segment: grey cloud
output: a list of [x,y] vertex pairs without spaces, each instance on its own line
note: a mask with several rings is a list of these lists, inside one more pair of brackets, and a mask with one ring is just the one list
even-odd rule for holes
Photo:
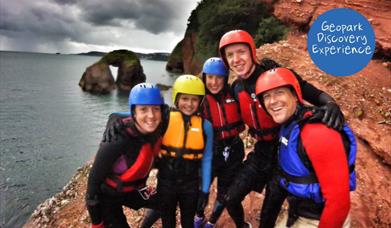
[[[174,47],[164,47],[168,42],[172,42],[172,38],[178,37],[178,42],[184,32],[188,15],[184,11],[190,14],[189,5],[195,6],[195,0],[109,0],[105,1],[97,0],[64,0],[32,1],[28,0],[8,1],[4,5],[4,0],[0,0],[0,37],[1,49],[11,50],[41,51],[46,48],[53,49],[58,48],[62,50],[77,46],[114,46],[162,49],[170,49]],[[164,37],[170,37],[171,41],[163,41]],[[159,42],[153,41],[158,38]]]
[[98,1],[84,1],[80,6],[83,10],[83,17],[88,21],[96,25],[110,25],[117,26],[122,23],[132,23],[138,28],[148,31],[154,34],[157,34],[171,30],[183,30],[183,28],[177,28],[175,21],[178,20],[186,20],[188,16],[187,14],[183,19],[180,14],[183,10],[187,1],[167,0],[146,0],[142,1],[138,0],[129,1],[123,0],[118,0],[108,4],[106,2]]

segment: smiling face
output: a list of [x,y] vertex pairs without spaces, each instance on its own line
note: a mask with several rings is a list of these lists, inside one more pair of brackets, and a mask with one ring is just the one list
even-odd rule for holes
[[220,92],[223,89],[225,81],[225,78],[221,76],[216,75],[212,75],[208,74],[205,77],[205,83],[207,88],[212,94],[216,94]]
[[253,62],[251,52],[247,44],[238,44],[233,44],[229,45],[224,49],[225,57],[229,65],[229,68],[237,75],[241,78],[243,79],[247,79],[255,69],[255,65]]
[[198,110],[201,99],[200,96],[196,95],[186,94],[179,94],[179,96],[177,99],[177,108],[184,114],[189,116],[193,114]]
[[151,133],[155,131],[159,125],[161,121],[161,106],[159,105],[136,105],[134,111],[134,119],[136,123],[136,128],[143,134],[147,134]]
[[267,91],[262,94],[262,98],[266,109],[276,123],[281,124],[288,120],[295,113],[298,102],[297,98],[290,89],[290,88],[286,86],[277,88]]

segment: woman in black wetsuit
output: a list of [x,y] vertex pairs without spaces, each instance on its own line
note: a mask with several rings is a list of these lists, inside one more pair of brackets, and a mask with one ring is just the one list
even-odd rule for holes
[[153,207],[154,203],[149,199],[150,193],[146,187],[146,182],[155,157],[160,150],[161,140],[159,129],[162,117],[162,108],[164,101],[159,89],[154,85],[146,83],[142,83],[135,86],[131,91],[129,97],[129,103],[131,116],[123,120],[126,130],[126,134],[119,135],[117,140],[113,140],[110,142],[101,142],[100,146],[95,158],[88,180],[86,199],[87,208],[92,222],[92,228],[116,227],[129,227],[123,212],[122,205],[136,210],[142,207]]

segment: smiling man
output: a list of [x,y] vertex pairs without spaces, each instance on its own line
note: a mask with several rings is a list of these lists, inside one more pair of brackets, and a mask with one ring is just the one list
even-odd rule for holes
[[[258,79],[256,85],[256,93],[261,104],[276,123],[281,124],[281,129],[279,135],[278,159],[277,188],[284,191],[283,195],[288,196],[289,208],[289,221],[287,225],[287,216],[277,227],[329,227],[350,227],[350,219],[348,215],[350,207],[350,197],[349,190],[356,189],[354,165],[356,152],[356,143],[353,133],[345,123],[343,130],[339,131],[329,128],[324,124],[314,118],[314,108],[304,106],[300,85],[293,72],[285,68],[277,68],[265,72]],[[285,197],[280,197],[282,202]]]

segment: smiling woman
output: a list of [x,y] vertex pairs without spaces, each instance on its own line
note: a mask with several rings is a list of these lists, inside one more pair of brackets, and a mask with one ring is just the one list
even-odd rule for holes
[[123,211],[122,205],[136,210],[142,207],[153,207],[156,205],[153,201],[149,199],[150,192],[146,190],[146,182],[155,157],[160,148],[161,138],[160,133],[157,129],[161,121],[161,106],[165,104],[159,89],[154,85],[147,83],[140,83],[131,90],[129,97],[129,105],[131,112],[131,117],[123,120],[126,127],[125,132],[118,140],[111,142],[102,142],[96,155],[95,160],[88,178],[86,201],[88,211],[91,218],[92,226],[96,228],[111,227],[128,227],[127,221]]

